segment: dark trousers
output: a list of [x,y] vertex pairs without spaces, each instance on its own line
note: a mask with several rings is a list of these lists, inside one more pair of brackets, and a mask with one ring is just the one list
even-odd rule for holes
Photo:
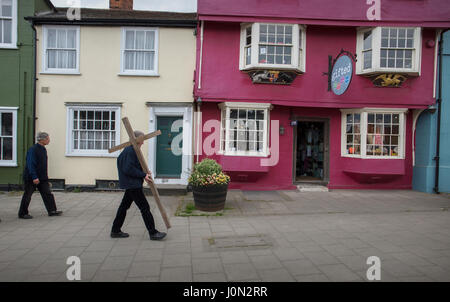
[[116,233],[121,232],[121,228],[123,225],[126,215],[127,210],[129,209],[133,201],[135,202],[140,211],[144,221],[146,227],[150,234],[156,233],[154,219],[150,211],[150,207],[143,192],[142,187],[137,189],[128,189],[126,190],[121,203],[118,209],[112,228],[112,232]]
[[24,193],[22,198],[20,207],[18,215],[21,216],[28,214],[28,209],[31,199],[32,195],[37,187],[40,193],[47,211],[49,213],[56,210],[56,205],[55,201],[54,196],[51,192],[50,186],[48,181],[41,181],[37,186],[33,182],[25,181],[24,186]]

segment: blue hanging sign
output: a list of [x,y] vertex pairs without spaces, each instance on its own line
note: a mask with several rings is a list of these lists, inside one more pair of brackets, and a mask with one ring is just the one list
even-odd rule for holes
[[337,59],[333,67],[331,75],[331,88],[333,92],[337,95],[342,95],[346,91],[350,84],[352,78],[353,68],[352,60],[348,55],[343,55]]

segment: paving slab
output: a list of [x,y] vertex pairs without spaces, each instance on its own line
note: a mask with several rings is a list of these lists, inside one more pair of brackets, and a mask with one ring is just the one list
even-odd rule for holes
[[[124,192],[86,192],[78,193],[54,192],[58,207],[65,212],[61,217],[48,217],[39,195],[34,193],[29,212],[35,217],[31,220],[18,220],[17,213],[21,193],[0,193],[0,202],[2,206],[0,228],[0,281],[66,282],[67,257],[78,256],[81,261],[81,281],[139,282],[180,281],[186,282],[217,281],[292,281],[296,282],[367,281],[367,257],[376,256],[381,260],[381,282],[450,281],[450,199],[448,195],[436,195],[404,190],[385,191],[367,190],[333,190],[329,192],[267,191],[251,191],[229,190],[226,207],[221,216],[174,216],[178,208],[189,202],[193,202],[192,194],[161,197],[173,225],[164,241],[150,241],[138,208],[133,204],[127,214],[123,230],[131,234],[129,238],[113,239],[109,236],[110,228]],[[147,196],[158,229],[165,231],[164,224],[152,197]]]

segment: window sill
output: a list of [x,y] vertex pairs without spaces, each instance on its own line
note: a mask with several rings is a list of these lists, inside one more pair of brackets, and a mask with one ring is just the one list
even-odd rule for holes
[[18,46],[14,45],[0,45],[0,49],[5,49],[18,50],[19,48]]
[[240,69],[241,71],[248,72],[256,70],[276,70],[291,71],[295,72],[299,74],[304,73],[304,70],[301,69],[292,65],[289,66],[285,65],[265,64],[263,65],[249,65]]
[[374,159],[391,160],[403,160],[404,158],[405,157],[397,156],[360,156],[356,155],[342,154],[341,157],[351,158],[358,159]]
[[1,163],[0,161],[0,167],[18,167],[17,163]]
[[256,154],[252,154],[240,153],[236,153],[220,151],[219,150],[218,154],[224,156],[242,157],[255,157],[266,158],[270,155],[266,153]]
[[118,76],[129,76],[134,77],[132,76],[141,77],[160,77],[160,75],[156,73],[119,73]]
[[376,68],[372,68],[374,69],[370,69],[362,71],[356,71],[356,75],[368,76],[372,76],[376,75],[389,73],[404,74],[414,76],[420,76],[420,72],[416,70],[410,69],[388,69]]
[[74,72],[58,71],[44,71],[46,72],[41,72],[38,74],[49,75],[81,75],[81,73],[76,71]]

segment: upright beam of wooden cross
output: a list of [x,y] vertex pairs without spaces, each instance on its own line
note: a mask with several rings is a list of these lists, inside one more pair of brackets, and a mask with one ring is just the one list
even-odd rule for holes
[[[154,137],[161,134],[160,130],[147,134],[143,136],[135,137],[134,132],[129,121],[127,117],[124,117],[122,120],[124,124],[126,130],[129,136],[129,142],[124,143],[107,150],[111,153],[117,151],[126,147],[132,145],[135,151],[143,171],[148,174],[150,172],[141,150],[137,144],[140,143],[147,139]],[[153,180],[152,178],[152,182],[148,183],[154,197],[167,229],[169,229],[171,226],[164,208],[161,203],[157,189],[154,184]]]

